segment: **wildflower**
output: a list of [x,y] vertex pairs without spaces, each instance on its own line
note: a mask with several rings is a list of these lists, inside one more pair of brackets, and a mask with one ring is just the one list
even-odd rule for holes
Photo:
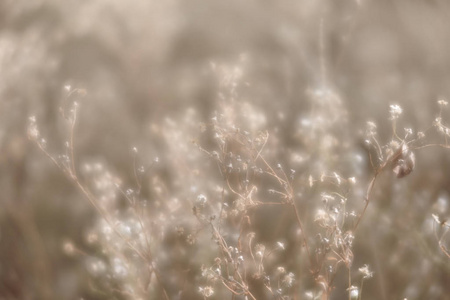
[[261,244],[257,244],[255,247],[256,255],[261,258],[264,256],[265,250],[265,246]]
[[448,102],[446,100],[442,99],[441,99],[437,101],[438,105],[441,107],[447,106],[448,104]]
[[208,286],[204,287],[199,287],[199,291],[203,296],[207,298],[212,296],[214,293],[214,289],[212,287]]
[[321,209],[318,209],[316,213],[314,218],[314,222],[318,222],[323,226],[327,224],[329,222],[330,218],[329,214],[325,211]]
[[186,242],[190,245],[194,245],[196,242],[196,237],[194,235],[190,234],[189,234],[186,239]]
[[413,134],[413,132],[411,128],[404,128],[406,135],[408,136]]
[[369,121],[365,124],[367,124],[367,128],[366,130],[367,136],[374,136],[376,133],[377,126],[376,125],[374,122]]
[[352,245],[354,240],[354,236],[352,232],[348,231],[349,232],[346,232],[344,236],[344,240],[347,246],[352,247]]
[[373,272],[370,270],[368,265],[366,263],[364,266],[358,269],[360,273],[364,274],[363,275],[364,280],[365,279],[372,278],[373,276]]
[[207,200],[206,196],[202,194],[199,194],[197,197],[197,203],[201,205],[202,206],[204,206],[206,204]]
[[433,123],[434,126],[438,127],[442,126],[442,119],[441,117],[437,117]]
[[28,133],[28,137],[32,140],[38,140],[38,139],[40,135],[39,131],[37,127],[36,120],[35,116],[31,116],[29,119]]
[[398,118],[402,113],[403,112],[402,108],[398,105],[390,105],[390,112],[391,116],[390,119],[393,120],[398,119]]
[[283,279],[282,282],[284,286],[291,287],[293,284],[295,280],[295,275],[291,272],[287,274],[286,274]]
[[295,176],[296,171],[292,169],[290,169],[290,178],[291,180],[294,179],[294,174]]

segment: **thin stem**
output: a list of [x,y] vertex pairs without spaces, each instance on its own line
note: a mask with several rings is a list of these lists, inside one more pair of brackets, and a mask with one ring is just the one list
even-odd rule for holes
[[348,285],[349,289],[348,287],[349,300],[351,300],[351,291],[352,293],[351,288],[352,288],[351,283],[351,272],[349,267],[348,270]]
[[72,176],[76,178],[78,176],[77,175],[74,158],[75,157],[74,152],[74,137],[75,127],[77,119],[77,110],[78,106],[76,105],[74,105],[74,110],[72,116],[73,118],[71,123],[70,138],[70,142],[69,146],[71,159],[71,170]]
[[301,231],[302,239],[306,249],[308,258],[310,263],[311,269],[313,265],[313,263],[312,258],[310,253],[309,246],[305,232],[299,214],[298,209],[294,201],[293,200],[292,204],[295,214],[297,222]]
[[362,279],[361,283],[360,292],[359,290],[358,300],[361,300],[362,298],[362,294],[364,282],[364,279]]

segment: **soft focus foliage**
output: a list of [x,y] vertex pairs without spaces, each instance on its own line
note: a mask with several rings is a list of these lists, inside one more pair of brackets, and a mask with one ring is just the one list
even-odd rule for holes
[[450,149],[449,141],[450,55],[450,1],[299,0],[267,1],[172,0],[160,1],[3,0],[0,7],[0,299],[442,299],[450,293],[449,207]]

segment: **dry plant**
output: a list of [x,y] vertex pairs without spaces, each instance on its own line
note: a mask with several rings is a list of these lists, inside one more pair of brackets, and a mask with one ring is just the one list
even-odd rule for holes
[[[219,77],[222,90],[218,96],[228,99],[208,122],[200,124],[200,133],[193,143],[200,151],[200,157],[209,156],[209,163],[202,162],[198,167],[215,168],[217,176],[203,176],[202,193],[195,189],[196,196],[181,204],[175,199],[169,205],[158,202],[150,203],[142,194],[149,174],[158,162],[158,158],[147,166],[139,164],[138,148],[132,147],[133,160],[134,188],[125,188],[121,180],[100,163],[81,163],[77,157],[75,133],[80,106],[78,98],[87,96],[85,90],[67,87],[67,106],[59,109],[68,129],[64,154],[56,155],[48,148],[46,140],[41,136],[35,117],[30,117],[28,136],[81,192],[100,216],[98,223],[87,236],[88,242],[99,246],[100,252],[92,255],[68,242],[63,243],[66,253],[83,257],[91,274],[103,281],[100,285],[110,295],[132,299],[183,299],[197,295],[203,298],[258,299],[330,299],[338,286],[336,282],[345,278],[348,299],[363,299],[363,282],[376,275],[368,265],[354,266],[353,246],[360,226],[371,201],[380,176],[390,170],[398,179],[408,176],[415,168],[415,151],[429,147],[449,148],[450,129],[443,124],[441,114],[448,102],[439,100],[440,112],[432,127],[416,133],[406,127],[402,135],[398,130],[402,108],[396,104],[390,107],[390,119],[392,126],[392,137],[384,144],[380,142],[374,122],[367,122],[365,140],[373,175],[364,189],[364,178],[343,175],[348,169],[342,171],[328,170],[328,166],[339,167],[332,155],[333,149],[338,146],[332,135],[319,140],[322,132],[330,130],[345,113],[339,106],[340,98],[329,90],[316,91],[311,94],[315,104],[309,119],[302,124],[310,129],[298,133],[310,148],[309,159],[314,163],[313,154],[319,148],[323,152],[315,161],[320,167],[313,173],[301,173],[278,162],[277,141],[267,130],[259,130],[244,112],[253,110],[250,104],[238,101],[241,71],[238,67],[227,71],[213,64],[213,69]],[[449,227],[438,215],[432,215],[437,225],[435,231],[439,246],[446,257],[450,255],[445,243]],[[425,143],[426,135],[433,126],[445,138],[443,143]],[[330,110],[340,109],[341,115],[328,123],[318,124],[326,118],[326,107],[331,104]],[[157,176],[150,183],[162,193],[171,194],[169,187],[158,185]],[[186,262],[177,264],[177,255],[182,255]],[[308,198],[321,200],[311,202]]]

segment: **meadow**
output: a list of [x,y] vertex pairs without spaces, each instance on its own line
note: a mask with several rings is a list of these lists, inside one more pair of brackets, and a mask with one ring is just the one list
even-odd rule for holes
[[450,190],[450,34],[450,5],[447,1],[301,0],[263,1],[176,0],[158,1],[3,0],[0,7],[0,299],[134,299],[228,299],[232,300],[355,299],[447,299],[450,292],[449,196]]

